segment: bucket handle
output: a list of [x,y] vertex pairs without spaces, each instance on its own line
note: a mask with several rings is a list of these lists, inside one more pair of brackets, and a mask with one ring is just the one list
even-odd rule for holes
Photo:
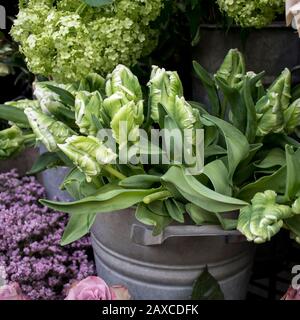
[[145,246],[149,246],[160,245],[164,243],[168,238],[181,237],[220,237],[224,238],[224,243],[232,243],[243,242],[247,240],[240,232],[236,230],[228,231],[224,230],[219,226],[212,225],[198,226],[189,225],[181,226],[170,226],[164,229],[160,235],[154,236],[153,237],[152,230],[146,227],[141,225],[133,224],[131,231],[131,239],[134,243]]

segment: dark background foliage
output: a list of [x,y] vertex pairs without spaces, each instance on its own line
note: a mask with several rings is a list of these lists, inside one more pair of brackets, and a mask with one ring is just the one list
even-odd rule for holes
[[12,50],[7,55],[0,57],[1,62],[6,64],[11,68],[11,73],[4,77],[0,77],[0,89],[1,87],[0,103],[18,98],[31,97],[32,93],[31,86],[33,79],[33,75],[28,72],[26,65],[24,61],[24,57],[18,52],[18,48],[17,44],[13,42],[9,34],[13,21],[13,19],[18,12],[18,0],[1,0],[0,4],[5,7],[7,16],[6,23],[6,30],[0,30],[0,49],[5,45],[10,45]]

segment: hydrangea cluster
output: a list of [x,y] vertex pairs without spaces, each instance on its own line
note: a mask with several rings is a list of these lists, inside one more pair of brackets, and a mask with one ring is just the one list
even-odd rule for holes
[[20,43],[21,50],[25,55],[28,66],[33,73],[51,77],[60,82],[66,82],[80,79],[90,72],[108,73],[118,64],[133,65],[141,56],[149,54],[157,44],[158,31],[151,27],[150,23],[158,17],[163,5],[163,0],[115,0],[113,4],[98,8],[86,6],[81,0],[28,0],[25,6],[20,4],[20,11],[14,23],[11,33],[14,39]]
[[230,17],[234,19],[237,24],[243,27],[251,27],[260,28],[265,26],[271,23],[275,18],[277,13],[281,13],[284,11],[285,1],[283,0],[217,0],[218,3],[222,11],[223,11]]
[[64,247],[59,245],[60,240],[67,221],[66,215],[58,212],[52,212],[48,209],[38,204],[38,199],[45,197],[44,188],[38,183],[34,177],[27,177],[19,178],[15,170],[7,173],[0,174],[0,266],[5,269],[7,281],[19,283],[25,295],[32,299],[63,299],[68,286],[74,281],[81,280],[95,273],[94,263],[90,258],[90,245],[89,238],[84,238],[68,246]]

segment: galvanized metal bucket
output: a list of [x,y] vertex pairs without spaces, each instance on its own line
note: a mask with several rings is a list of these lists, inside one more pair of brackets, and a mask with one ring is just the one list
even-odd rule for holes
[[22,176],[26,174],[31,168],[38,156],[38,153],[36,149],[32,148],[28,148],[24,150],[24,151],[17,155],[13,157],[6,160],[0,160],[0,172],[5,172],[9,171],[16,168],[20,176]]
[[98,275],[110,284],[122,284],[128,287],[134,299],[146,300],[157,299],[161,300],[180,299],[189,299],[191,295],[193,284],[207,264],[211,274],[219,281],[226,299],[244,299],[246,295],[248,282],[250,277],[254,251],[254,247],[245,241],[244,237],[237,231],[226,232],[215,226],[169,226],[161,236],[153,237],[151,230],[136,221],[134,208],[113,213],[99,214],[92,229],[92,239]]
[[[60,187],[65,177],[69,172],[71,168],[65,167],[59,167],[55,168],[47,169],[38,175],[38,179],[43,185],[45,189],[46,193],[47,199],[51,200],[64,201],[70,201],[74,200],[68,193],[68,192],[60,190]],[[46,152],[46,148],[42,145],[39,148],[40,155]]]
[[[247,70],[257,72],[266,71],[265,84],[270,85],[274,80],[282,71],[286,67],[292,69],[300,64],[300,43],[299,38],[295,31],[290,27],[286,27],[284,23],[275,23],[267,27],[256,30],[251,30],[246,38],[242,37],[240,28],[233,27],[228,30],[214,25],[201,25],[201,39],[199,43],[193,50],[193,58],[209,71],[214,74],[221,64],[228,51],[232,48],[238,48],[245,55]],[[208,104],[207,96],[198,79],[193,78],[193,99]],[[299,82],[299,73],[293,76],[294,82]]]
[[47,199],[52,200],[63,201],[65,202],[74,200],[68,193],[68,192],[60,190],[60,187],[65,177],[69,172],[71,168],[63,167],[58,167],[56,168],[48,169],[39,174],[39,180],[43,185],[45,189],[47,197]]

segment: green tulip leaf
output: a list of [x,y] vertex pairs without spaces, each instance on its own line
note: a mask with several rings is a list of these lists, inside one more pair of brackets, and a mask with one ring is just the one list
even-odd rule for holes
[[78,240],[87,234],[88,234],[96,218],[97,214],[93,213],[93,214],[89,213],[85,215],[71,215],[68,223],[64,231],[60,244],[63,246],[70,244]]
[[34,163],[32,167],[27,173],[29,175],[33,175],[41,172],[45,170],[62,164],[62,162],[60,158],[56,153],[46,152],[39,156],[37,160]]
[[228,157],[228,172],[229,180],[231,181],[235,171],[240,162],[248,156],[250,149],[249,143],[244,135],[237,129],[227,122],[218,118],[208,115],[203,115],[203,118],[208,120],[217,126],[223,134],[226,141]]
[[28,120],[23,110],[13,106],[4,104],[0,104],[0,118],[4,120],[10,121],[14,123],[20,123],[25,125],[28,126],[29,124]]
[[164,202],[167,211],[171,218],[180,223],[184,223],[184,218],[185,210],[184,206],[181,206],[176,200],[172,199],[168,199]]
[[124,188],[143,189],[151,188],[154,184],[160,183],[160,178],[159,176],[147,175],[134,175],[132,176],[122,180],[119,182],[119,186],[123,187]]
[[142,190],[128,189],[121,188],[114,184],[109,184],[99,189],[95,195],[87,197],[78,201],[72,202],[58,202],[46,200],[39,201],[44,205],[56,210],[72,214],[81,215],[85,215],[89,213],[107,213],[120,210],[126,209],[131,207],[142,201],[147,196],[158,191],[157,189]]
[[137,207],[135,216],[137,220],[144,224],[149,225],[154,227],[153,232],[153,236],[156,236],[162,233],[163,230],[172,222],[172,218],[165,216],[156,214],[152,211],[145,205],[141,202]]
[[214,79],[213,78],[202,66],[195,61],[193,61],[193,66],[196,73],[200,80],[201,80],[202,84],[206,91],[211,105],[213,115],[218,116],[220,113],[220,101]]
[[250,201],[255,195],[256,193],[265,191],[266,189],[268,190],[272,190],[280,194],[284,193],[284,191],[286,187],[286,174],[287,170],[285,165],[279,169],[272,174],[267,176],[265,176],[253,182],[246,184],[239,192],[237,196],[238,198],[246,201]]
[[[194,176],[186,175],[184,169],[180,167],[172,166],[168,171],[162,178],[162,182],[167,184],[166,186],[172,194],[174,187],[178,193],[182,195],[186,200],[210,212],[228,212],[236,210],[241,208],[247,205],[247,203],[238,199],[233,198],[223,195],[212,190],[208,188],[197,180]],[[171,188],[168,186],[171,185]]]
[[194,285],[192,293],[191,300],[224,300],[224,295],[218,282],[209,272],[207,266],[196,281]]
[[286,190],[285,195],[286,199],[290,200],[292,199],[299,193],[300,189],[300,180],[298,174],[300,171],[300,148],[295,151],[293,147],[288,145],[286,147],[286,157],[287,169],[286,186]]
[[218,225],[219,223],[219,221],[215,213],[209,212],[200,207],[197,206],[191,203],[190,203],[185,206],[187,212],[196,225],[207,225],[205,224],[214,225]]

